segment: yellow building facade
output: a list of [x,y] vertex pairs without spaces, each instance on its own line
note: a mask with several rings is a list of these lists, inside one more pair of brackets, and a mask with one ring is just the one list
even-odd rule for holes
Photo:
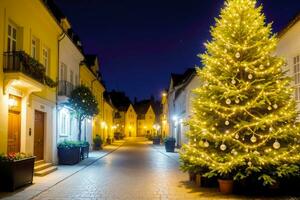
[[104,99],[103,119],[103,120],[101,128],[105,130],[104,131],[103,138],[106,142],[107,138],[113,139],[114,137],[114,131],[116,128],[116,126],[114,124],[114,118],[113,120],[115,110],[112,104],[109,100],[110,99]]
[[163,137],[165,137],[169,136],[169,127],[168,120],[169,122],[168,117],[168,96],[166,91],[165,90],[162,94],[161,102],[162,106],[162,112],[160,116],[161,133]]
[[63,32],[59,24],[43,2],[38,0],[0,0],[0,49],[1,53],[0,60],[0,116],[1,120],[0,127],[0,152],[25,152],[29,154],[35,155],[37,160],[45,160],[49,162],[53,162],[56,156],[56,91],[55,87],[50,87],[53,81],[57,81],[58,57],[58,39]]
[[103,113],[104,105],[103,94],[105,90],[105,89],[101,82],[101,77],[97,76],[99,67],[98,60],[96,57],[95,59],[91,59],[92,63],[89,58],[89,60],[82,63],[80,67],[80,83],[90,89],[94,95],[98,103],[98,106],[99,112],[96,116],[91,119],[85,119],[82,126],[83,133],[82,137],[85,137],[87,141],[88,141],[92,144],[93,143],[93,139],[96,135],[100,135],[103,139],[104,138],[105,130],[103,122]]
[[137,115],[132,104],[130,104],[125,114],[125,127],[124,131],[125,137],[136,137],[137,135]]
[[155,123],[155,114],[153,109],[151,105],[148,105],[146,109],[145,108],[146,112],[138,113],[137,122],[137,134],[138,136],[142,136],[153,135],[155,132],[156,131],[154,127]]

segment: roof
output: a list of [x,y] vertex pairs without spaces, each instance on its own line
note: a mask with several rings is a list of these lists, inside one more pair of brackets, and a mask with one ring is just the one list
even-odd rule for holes
[[182,78],[180,82],[177,86],[180,85],[182,85],[176,90],[175,95],[175,100],[178,97],[185,88],[196,75],[196,69],[194,68],[188,68],[184,73],[183,75],[182,73]]
[[157,119],[161,113],[161,105],[159,101],[155,101],[152,99],[147,99],[138,102],[134,104],[134,108],[138,116],[138,119],[144,119],[147,112],[150,106],[152,107],[153,111],[156,116]]
[[288,26],[286,26],[278,33],[278,37],[281,37],[292,27],[299,21],[300,21],[300,12],[295,16],[293,17],[291,21],[286,25]]
[[[49,11],[54,17],[59,26],[63,29],[61,24],[61,20],[67,18],[62,11],[55,3],[53,0],[41,0],[48,9]],[[74,44],[79,50],[81,52],[83,52],[83,50],[80,39],[74,32],[72,29],[69,29],[66,33]]]
[[104,101],[112,107],[114,108],[114,106],[110,97],[109,93],[106,91],[104,91],[103,95]]
[[134,104],[134,108],[137,114],[140,115],[144,115],[146,114],[148,110],[151,105],[151,101],[149,100],[144,100],[140,101]]
[[194,73],[196,72],[196,69],[194,68],[189,68],[182,74],[171,74],[171,79],[173,82],[173,87],[175,87],[182,84],[183,83]]
[[128,98],[124,92],[118,91],[114,91],[114,90],[110,92],[109,91],[109,95],[111,99],[112,103],[116,109],[117,108],[120,111],[127,111],[128,109],[131,104],[131,102],[129,98]]

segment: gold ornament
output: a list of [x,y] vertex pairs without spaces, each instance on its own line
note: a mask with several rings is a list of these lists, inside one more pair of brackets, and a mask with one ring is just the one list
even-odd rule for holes
[[226,104],[229,104],[227,105],[231,104],[231,100],[229,99],[227,99],[226,102]]

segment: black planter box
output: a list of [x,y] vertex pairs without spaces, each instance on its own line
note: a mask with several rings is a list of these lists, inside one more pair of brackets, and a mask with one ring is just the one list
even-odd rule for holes
[[32,183],[33,180],[34,166],[35,157],[31,157],[25,159],[13,161],[0,161],[0,191],[12,192],[16,189],[22,186],[24,186]]
[[152,142],[153,140],[153,145],[160,145],[160,138],[153,138],[153,139]]
[[165,145],[166,152],[174,152],[175,148],[175,145],[176,141],[167,141],[166,140]]
[[80,158],[81,154],[80,147],[75,147],[71,148],[58,148],[58,154],[59,164],[66,165],[73,165],[78,163],[79,161],[80,163]]
[[89,157],[89,147],[87,144],[86,146],[82,146],[80,150],[81,154],[81,158],[82,160]]

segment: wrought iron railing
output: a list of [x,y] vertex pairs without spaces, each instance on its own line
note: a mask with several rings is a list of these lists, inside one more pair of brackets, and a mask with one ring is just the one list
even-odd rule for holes
[[73,84],[69,82],[64,80],[60,80],[58,83],[58,95],[61,96],[65,96],[70,97],[72,90],[73,92],[74,86]]
[[10,72],[20,72],[26,75],[43,84],[45,84],[51,87],[55,87],[57,85],[56,84],[50,77],[46,76],[46,69],[43,65],[33,58],[31,57],[23,51],[12,51],[10,52],[4,52],[4,63],[3,70],[5,73]]

